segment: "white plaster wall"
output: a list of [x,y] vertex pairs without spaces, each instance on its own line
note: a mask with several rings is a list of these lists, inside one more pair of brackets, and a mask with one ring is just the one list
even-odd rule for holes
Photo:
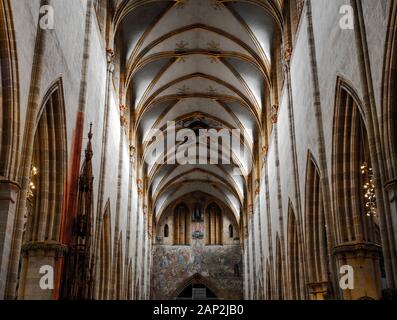
[[[356,34],[354,30],[341,30],[339,23],[341,16],[339,12],[340,7],[351,2],[344,0],[311,0],[312,5],[314,36],[320,91],[320,98],[325,141],[327,169],[331,184],[332,159],[333,125],[337,77],[341,76],[353,86],[362,100],[363,94],[363,86],[360,74],[359,53],[357,49]],[[306,171],[308,151],[311,151],[317,164],[319,163],[319,133],[315,116],[314,101],[313,75],[311,70],[307,28],[308,24],[305,7],[296,38],[290,66],[291,70],[291,84],[295,125],[295,137],[297,154],[299,183],[303,218],[305,214],[305,189]],[[369,54],[378,116],[379,120],[381,116],[381,92],[384,63],[386,32],[389,16],[390,0],[373,1],[369,0],[362,0]],[[296,210],[294,194],[294,174],[292,164],[291,143],[289,128],[287,89],[285,84],[280,96],[278,123],[278,141],[281,177],[280,181],[284,228],[284,241],[287,241],[288,211],[288,202],[290,198]],[[269,140],[269,148],[267,162],[263,169],[268,171],[270,197],[271,235],[273,246],[273,256],[275,256],[276,242],[276,236],[280,231],[278,195],[277,169],[276,164],[275,136],[273,131]],[[263,181],[261,193],[262,203],[260,207],[264,218],[261,232],[264,239],[264,261],[269,258],[269,245],[266,232],[268,224],[266,210],[266,196]],[[261,177],[264,181],[264,170]]]
[[[81,83],[85,27],[86,1],[76,0],[69,0],[66,6],[63,0],[55,0],[50,3],[55,10],[54,29],[46,31],[46,45],[44,53],[43,73],[39,96],[41,101],[51,85],[61,77],[63,85],[63,92],[65,100],[65,119],[66,123],[68,168],[70,172],[72,146],[75,130]],[[83,151],[86,147],[89,125],[92,121],[94,136],[92,140],[94,156],[93,161],[94,189],[94,214],[97,214],[97,203],[102,147],[102,140],[106,87],[107,64],[106,59],[106,47],[97,22],[96,14],[92,12],[93,16],[89,39],[90,43],[89,50],[86,99],[83,140]],[[23,138],[25,129],[24,125],[27,111],[32,68],[40,5],[40,0],[11,0],[17,49],[20,98],[20,152],[22,152]],[[110,199],[111,210],[112,244],[114,234],[116,210],[116,192],[118,185],[119,148],[120,140],[120,115],[118,97],[113,91],[110,97],[108,146],[105,152],[107,159],[103,206]],[[134,185],[132,211],[128,213],[129,144],[125,135],[122,153],[123,160],[121,186],[120,226],[123,236],[123,243],[124,248],[126,243],[127,215],[132,213],[131,225],[136,227],[137,194]],[[135,240],[132,236],[130,248],[131,255]]]

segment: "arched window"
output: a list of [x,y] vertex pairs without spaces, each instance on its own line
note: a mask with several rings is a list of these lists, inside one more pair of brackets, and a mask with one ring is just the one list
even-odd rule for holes
[[234,230],[232,225],[229,225],[229,238],[231,238],[231,240],[234,236]]
[[221,245],[222,243],[223,218],[221,209],[216,203],[212,203],[207,207],[205,220],[206,230],[206,245]]
[[189,245],[191,236],[190,235],[190,222],[191,218],[189,210],[187,206],[183,202],[182,204],[177,205],[174,211],[174,226],[173,230],[174,234],[174,245]]
[[169,236],[169,227],[167,223],[164,227],[164,238],[168,238]]

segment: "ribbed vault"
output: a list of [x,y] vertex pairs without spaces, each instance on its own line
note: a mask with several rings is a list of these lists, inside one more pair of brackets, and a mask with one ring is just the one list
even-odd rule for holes
[[[165,209],[180,197],[193,192],[206,192],[216,197],[231,209],[238,223],[245,206],[253,160],[261,142],[254,138],[261,136],[264,115],[268,114],[273,41],[274,33],[281,28],[280,1],[275,0],[263,1],[187,0],[164,1],[118,1],[115,14],[116,43],[121,43],[121,57],[125,65],[124,79],[127,96],[127,107],[132,111],[133,135],[137,144],[138,159],[144,159],[141,164],[146,180],[145,186],[154,216],[158,222]],[[221,161],[224,146],[208,144],[198,138],[200,129],[228,130],[234,134],[239,130],[239,136],[228,146],[231,157],[230,163]],[[181,145],[187,145],[197,143],[197,154],[189,156],[187,165],[168,161]],[[184,129],[193,129],[198,139],[179,141],[173,149],[161,141],[168,141]],[[219,163],[208,163],[209,156],[200,158],[201,152],[206,150],[208,155],[218,154]],[[171,132],[170,122],[175,123],[175,132]]]

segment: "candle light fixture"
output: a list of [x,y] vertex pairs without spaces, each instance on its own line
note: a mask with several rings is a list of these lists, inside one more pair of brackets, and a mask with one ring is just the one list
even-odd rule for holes
[[361,173],[364,177],[364,183],[363,187],[364,191],[364,196],[366,215],[369,217],[375,217],[377,216],[376,193],[375,178],[373,173],[373,169],[369,166],[367,162],[365,162],[361,165],[360,170],[361,168]]
[[32,200],[34,196],[34,193],[36,189],[36,186],[34,182],[34,178],[38,175],[38,171],[37,167],[33,166],[31,167],[30,176],[30,180],[27,194],[27,198],[30,200]]

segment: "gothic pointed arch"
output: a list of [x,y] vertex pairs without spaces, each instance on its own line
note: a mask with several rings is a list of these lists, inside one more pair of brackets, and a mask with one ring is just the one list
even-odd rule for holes
[[177,205],[174,210],[174,245],[188,245],[190,242],[190,222],[191,220],[189,207],[183,202]]
[[289,282],[290,298],[293,300],[302,300],[305,298],[304,291],[304,280],[303,276],[302,255],[302,249],[301,236],[299,230],[297,219],[294,212],[292,205],[290,203],[288,210],[287,246],[288,258],[288,270]]
[[99,254],[97,262],[97,277],[95,285],[97,289],[96,290],[97,299],[101,300],[105,300],[110,299],[111,295],[111,287],[112,285],[110,279],[111,279],[112,261],[112,250],[111,227],[111,220],[110,201],[108,201],[105,208],[102,221],[102,225],[100,229],[100,235]]
[[205,219],[206,233],[206,245],[221,245],[223,236],[223,217],[222,210],[217,203],[213,202],[208,205],[206,211]]
[[181,283],[175,291],[173,292],[172,297],[176,298],[181,295],[182,292],[188,287],[194,285],[203,285],[207,288],[219,299],[220,299],[224,296],[223,295],[220,289],[215,286],[212,282],[212,281],[198,273],[197,273],[192,276]]
[[66,124],[62,80],[58,79],[50,88],[44,98],[36,122],[36,126],[31,163],[31,172],[29,189],[27,195],[27,208],[23,233],[23,241],[22,252],[24,257],[21,262],[19,286],[19,296],[28,299],[32,295],[37,294],[36,290],[41,290],[28,284],[39,275],[34,275],[35,265],[41,261],[50,261],[54,266],[59,258],[63,256],[65,249],[61,242],[61,228],[65,203],[65,184],[67,173],[67,157]]
[[168,238],[169,236],[169,225],[167,224],[165,224],[163,234],[164,238]]
[[309,152],[307,161],[306,178],[305,222],[306,246],[308,265],[308,287],[312,299],[317,300],[322,300],[327,296],[329,283],[329,255],[327,233],[327,228],[324,209],[324,197],[319,169],[311,153]]
[[378,225],[376,202],[375,198],[369,203],[366,199],[366,184],[371,185],[372,194],[375,192],[374,179],[371,161],[371,157],[365,118],[357,95],[348,83],[339,78],[338,85],[334,125],[333,176],[334,194],[336,202],[336,215],[338,230],[337,238],[339,242],[363,241],[367,242],[380,243],[380,239],[376,235],[376,229]]
[[[361,273],[358,282],[366,278],[372,279],[371,286],[364,289],[356,289],[348,297],[344,291],[345,299],[358,299],[364,296],[380,297],[381,285],[381,278],[385,274],[382,270],[383,261],[380,235],[379,213],[377,208],[376,189],[376,183],[371,161],[371,150],[368,139],[366,118],[362,108],[362,104],[354,88],[345,80],[338,78],[336,95],[334,125],[332,189],[335,203],[336,247],[334,251],[340,266],[348,262]],[[360,257],[359,253],[364,257],[363,261]]]
[[[386,181],[384,182],[385,192],[387,194],[388,202],[387,204],[390,209],[391,225],[395,225],[397,218],[397,203],[396,199],[397,189],[397,103],[397,16],[397,3],[393,1],[390,5],[390,14],[386,40],[386,46],[384,62],[382,98],[382,115],[383,119],[382,123],[384,146],[384,158],[386,170]],[[397,242],[397,236],[395,231],[394,233],[394,239],[388,241],[390,245],[383,246],[386,251],[388,246],[393,247]],[[391,257],[387,259],[395,262],[395,254],[391,254]],[[391,281],[395,288],[396,278],[392,277]],[[388,269],[393,269],[393,266],[389,266]],[[389,274],[394,272],[388,271]],[[393,233],[391,229],[390,234]]]

